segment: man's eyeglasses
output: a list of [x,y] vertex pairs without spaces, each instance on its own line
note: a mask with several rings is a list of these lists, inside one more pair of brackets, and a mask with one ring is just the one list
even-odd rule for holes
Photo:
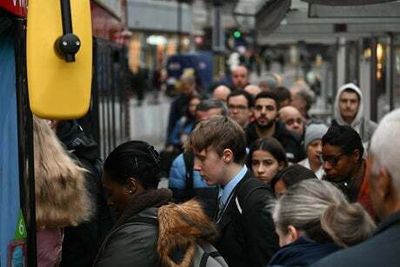
[[341,153],[341,154],[335,156],[331,156],[325,157],[322,155],[320,155],[320,160],[322,163],[327,162],[331,165],[334,166],[336,166],[342,157],[342,156],[346,155],[345,153]]
[[228,105],[228,109],[231,110],[237,110],[235,109],[240,110],[244,110],[248,109],[248,107],[244,105]]

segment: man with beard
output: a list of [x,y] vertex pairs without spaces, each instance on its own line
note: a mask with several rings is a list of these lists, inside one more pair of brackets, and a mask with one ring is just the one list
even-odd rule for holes
[[278,120],[278,110],[279,108],[277,99],[274,93],[270,92],[261,92],[255,98],[253,115],[254,114],[255,121],[246,128],[247,145],[250,146],[256,139],[261,138],[274,137],[280,142],[285,149],[287,158],[291,162],[295,163],[305,158],[305,153],[298,139],[290,132],[286,129],[284,124]]

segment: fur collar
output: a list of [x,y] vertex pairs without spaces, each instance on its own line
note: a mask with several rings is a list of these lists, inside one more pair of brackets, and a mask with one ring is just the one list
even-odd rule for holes
[[172,192],[168,189],[159,189],[155,190],[148,190],[133,196],[129,201],[128,206],[123,213],[116,223],[113,229],[117,228],[128,221],[135,215],[147,208],[154,207],[159,207],[170,202],[172,199]]
[[160,207],[158,211],[159,229],[159,233],[157,249],[159,255],[163,266],[188,267],[192,265],[192,261],[196,251],[196,243],[213,242],[217,237],[217,229],[215,224],[211,222],[203,210],[199,202],[195,200],[191,200],[181,204],[171,204]]

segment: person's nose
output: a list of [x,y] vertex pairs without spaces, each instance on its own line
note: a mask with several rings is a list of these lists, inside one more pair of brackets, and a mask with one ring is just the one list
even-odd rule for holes
[[330,171],[328,170],[332,169],[332,165],[327,161],[323,161],[323,165],[322,163],[323,169],[326,171]]
[[266,107],[262,107],[261,112],[261,114],[265,115],[266,113],[267,115],[267,111]]
[[322,145],[320,144],[316,147],[316,151],[319,155],[322,154]]
[[296,122],[293,123],[293,128],[298,129],[300,128],[301,124],[302,123]]
[[260,174],[264,173],[265,169],[263,164],[259,164],[257,168],[257,172]]
[[193,169],[196,171],[200,171],[201,169],[201,165],[199,160],[195,157],[194,161],[194,165]]

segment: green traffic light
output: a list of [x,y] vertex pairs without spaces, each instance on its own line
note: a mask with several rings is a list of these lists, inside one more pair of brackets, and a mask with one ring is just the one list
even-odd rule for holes
[[241,36],[241,32],[239,31],[234,31],[233,36],[236,38],[240,38]]

